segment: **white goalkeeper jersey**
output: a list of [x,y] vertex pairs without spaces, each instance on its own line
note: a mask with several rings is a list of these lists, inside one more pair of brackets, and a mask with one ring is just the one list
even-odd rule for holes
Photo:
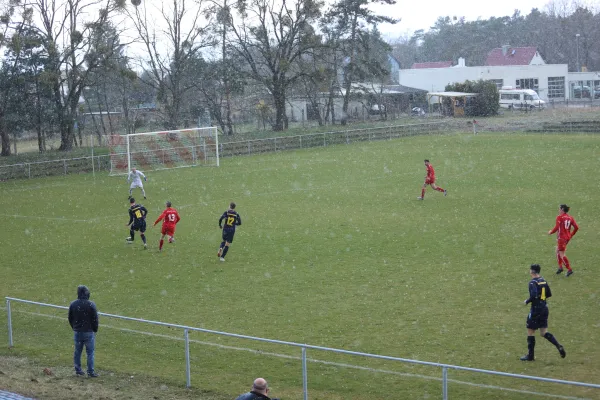
[[144,174],[141,171],[137,170],[135,172],[131,170],[128,176],[128,182],[132,182],[133,184],[142,185],[142,179],[146,178]]

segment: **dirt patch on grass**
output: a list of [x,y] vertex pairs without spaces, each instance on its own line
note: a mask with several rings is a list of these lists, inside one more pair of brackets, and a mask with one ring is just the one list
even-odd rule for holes
[[99,371],[102,375],[98,378],[76,377],[72,368],[64,366],[42,365],[22,357],[0,356],[0,389],[9,391],[37,399],[54,400],[86,399],[91,400],[136,399],[163,399],[182,400],[186,399],[209,400],[219,400],[230,399],[230,396],[203,392],[198,389],[187,389],[169,384],[147,376],[132,376],[113,373],[109,371]]

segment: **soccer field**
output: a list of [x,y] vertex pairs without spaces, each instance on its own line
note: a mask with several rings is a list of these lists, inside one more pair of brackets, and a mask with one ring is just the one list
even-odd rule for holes
[[[136,191],[134,197],[148,208],[149,227],[170,199],[182,218],[176,233],[176,242],[158,253],[159,226],[148,230],[149,250],[144,251],[138,234],[133,245],[126,244],[128,215],[128,187],[124,177],[82,175],[0,183],[3,295],[66,306],[75,298],[77,284],[87,284],[101,312],[349,350],[560,379],[600,383],[600,291],[598,239],[600,207],[597,175],[600,165],[600,137],[589,135],[536,135],[504,134],[421,136],[389,141],[336,146],[221,160],[221,168],[190,168],[147,173],[147,201]],[[192,386],[230,398],[244,391],[254,377],[263,376],[271,382],[274,397],[302,399],[300,350],[191,332]],[[308,377],[310,399],[395,399],[437,398],[441,397],[440,369],[309,351]],[[172,384],[185,385],[184,351],[181,331],[102,318],[97,342],[96,369],[159,377]],[[13,313],[15,345],[17,353],[70,366],[72,360],[71,332],[66,319],[66,312],[17,304]],[[450,371],[450,399],[493,399],[552,398],[541,393],[582,398],[600,398],[600,391]],[[549,329],[566,348],[566,360],[545,340],[537,336],[536,363],[522,363],[518,358],[527,352],[525,322],[529,264],[539,263],[551,289]],[[567,252],[575,272],[572,277],[556,276],[555,237],[546,234],[553,227],[559,203],[567,203],[580,227]],[[233,200],[243,220],[224,264],[216,256],[221,237],[217,219]],[[436,170],[437,184],[449,191],[447,197],[428,188],[424,201],[417,201],[425,173],[423,158],[429,158]],[[7,343],[6,329],[0,329],[0,341]]]

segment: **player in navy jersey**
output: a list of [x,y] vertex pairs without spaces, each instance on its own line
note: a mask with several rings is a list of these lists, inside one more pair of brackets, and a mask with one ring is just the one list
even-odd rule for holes
[[548,284],[540,274],[541,268],[539,264],[531,264],[530,269],[531,280],[529,283],[529,298],[524,301],[525,305],[531,304],[531,308],[527,318],[526,324],[528,333],[527,341],[529,353],[519,359],[523,361],[534,361],[535,335],[535,330],[540,329],[540,335],[552,343],[558,350],[563,359],[566,355],[564,348],[549,331],[547,333],[549,311],[546,303],[548,298],[552,296],[550,288]]
[[140,231],[140,235],[142,239],[144,245],[144,249],[147,249],[147,244],[145,235],[146,227],[146,221],[145,219],[148,211],[144,206],[140,204],[136,204],[134,198],[130,198],[130,205],[129,213],[130,219],[127,225],[130,229],[130,236],[125,240],[129,243],[132,243],[134,241],[134,237],[135,231]]
[[230,245],[233,241],[234,236],[236,227],[237,226],[241,225],[241,218],[239,214],[235,211],[236,204],[233,202],[231,202],[228,210],[223,213],[219,220],[219,228],[222,229],[222,241],[220,245],[217,255],[221,261],[225,261],[225,257],[228,251]]

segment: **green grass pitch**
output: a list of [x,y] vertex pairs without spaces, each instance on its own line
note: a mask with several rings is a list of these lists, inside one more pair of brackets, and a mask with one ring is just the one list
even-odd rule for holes
[[[134,244],[127,246],[128,188],[124,177],[82,175],[0,183],[2,274],[0,293],[8,296],[67,306],[74,298],[77,284],[88,284],[99,311],[242,334],[379,354],[577,381],[600,383],[600,283],[598,241],[600,206],[600,137],[589,135],[500,134],[424,136],[221,160],[221,168],[191,168],[147,173],[147,201],[136,191],[133,195],[149,209],[149,227],[170,199],[183,217],[176,231],[176,242],[158,253],[159,226],[148,230],[149,251],[143,251],[139,234]],[[255,376],[264,376],[272,383],[274,397],[301,399],[302,388],[300,350],[191,332],[192,386],[228,399],[244,391]],[[309,393],[311,399],[365,399],[434,398],[441,396],[440,369],[309,351]],[[183,338],[183,331],[102,318],[97,343],[97,370],[156,376],[178,385],[185,384],[184,343],[169,337]],[[71,333],[63,311],[14,304],[15,353],[70,365],[72,356]],[[450,371],[450,399],[497,399],[549,398],[538,393],[598,399],[599,391]],[[567,359],[561,359],[554,346],[537,336],[536,363],[521,363],[518,358],[526,352],[526,330],[528,265],[539,262],[551,288],[549,329],[567,349]],[[561,202],[569,204],[580,229],[567,250],[575,273],[572,277],[556,276],[555,237],[548,236]],[[216,256],[221,234],[216,222],[231,200],[236,202],[243,221],[224,264]],[[436,169],[437,183],[448,190],[447,197],[428,188],[424,202],[417,201],[425,173],[423,162],[428,157]],[[6,328],[0,330],[0,342],[7,343]]]

